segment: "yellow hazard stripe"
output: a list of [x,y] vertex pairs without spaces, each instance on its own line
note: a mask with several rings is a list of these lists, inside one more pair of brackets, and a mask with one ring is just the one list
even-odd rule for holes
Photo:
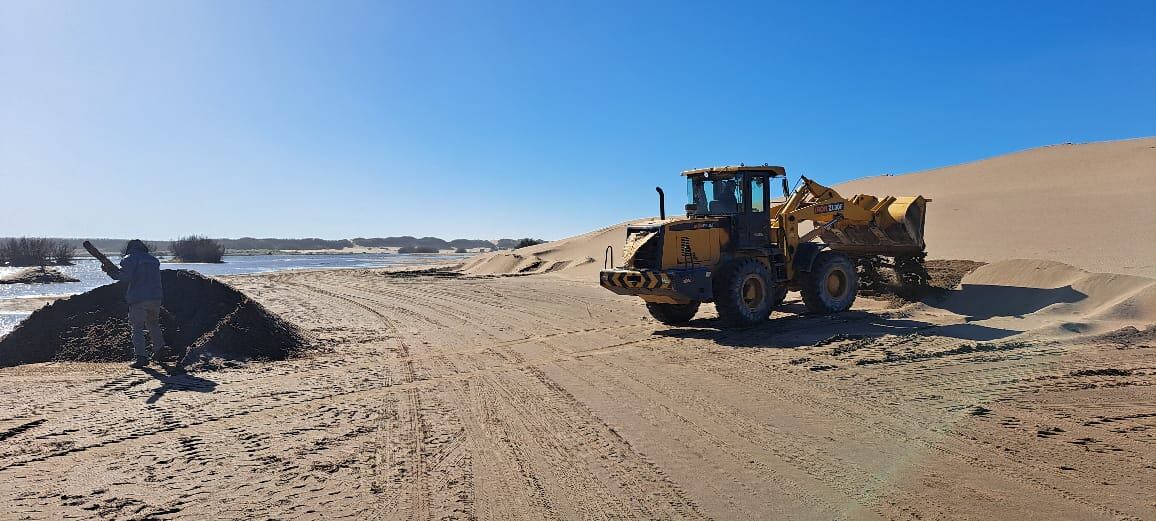
[[672,281],[669,275],[663,272],[647,271],[616,271],[608,274],[605,280],[605,285],[619,287],[634,289],[668,289],[672,287]]

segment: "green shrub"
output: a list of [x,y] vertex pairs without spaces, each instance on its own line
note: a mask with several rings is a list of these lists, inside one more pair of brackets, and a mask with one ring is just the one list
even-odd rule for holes
[[172,242],[171,247],[174,259],[183,262],[206,263],[221,263],[225,250],[224,246],[212,239],[195,235],[181,238]]

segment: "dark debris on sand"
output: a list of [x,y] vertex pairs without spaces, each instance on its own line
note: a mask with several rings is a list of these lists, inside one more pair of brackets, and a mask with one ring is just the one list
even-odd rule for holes
[[[164,300],[161,321],[170,356],[187,364],[210,360],[278,360],[298,356],[312,349],[315,344],[307,334],[227,284],[188,270],[162,270]],[[0,340],[0,366],[51,361],[113,362],[131,360],[133,355],[123,287],[118,282],[54,302],[34,312],[14,330]]]
[[923,263],[930,277],[927,284],[914,286],[901,284],[893,273],[881,272],[884,278],[870,283],[861,280],[859,295],[874,299],[886,301],[896,307],[930,298],[938,298],[944,296],[949,291],[959,285],[963,277],[987,263],[968,260],[928,260]]

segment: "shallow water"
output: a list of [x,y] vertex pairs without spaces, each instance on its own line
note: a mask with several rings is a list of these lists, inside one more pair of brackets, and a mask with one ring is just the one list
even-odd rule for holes
[[[439,261],[462,259],[469,256],[464,254],[418,255],[392,254],[342,254],[338,255],[302,254],[298,255],[273,255],[225,256],[225,262],[220,264],[177,263],[164,262],[161,269],[190,269],[209,276],[245,274],[302,269],[332,269],[369,268],[423,264]],[[79,294],[113,282],[110,278],[100,270],[100,264],[94,259],[77,260],[75,265],[56,268],[80,282],[71,283],[43,284],[10,284],[0,285],[0,300]],[[5,335],[30,313],[0,311],[0,337]],[[0,278],[16,271],[20,268],[0,267]],[[113,262],[119,262],[119,258],[112,257]]]

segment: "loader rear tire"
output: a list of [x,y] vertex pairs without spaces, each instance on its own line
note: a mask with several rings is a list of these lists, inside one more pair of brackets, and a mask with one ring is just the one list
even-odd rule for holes
[[755,258],[736,260],[716,272],[714,294],[715,302],[719,317],[725,326],[745,326],[757,324],[768,319],[773,308],[775,293],[774,283],[767,268]]
[[647,302],[646,305],[647,309],[653,318],[666,325],[683,325],[687,323],[694,317],[698,310],[700,305],[700,301],[691,301],[690,303],[680,304],[655,303]]
[[812,313],[829,314],[848,310],[854,302],[858,289],[858,280],[855,266],[846,255],[833,251],[823,251],[816,256],[810,272],[805,274],[801,290],[802,297],[808,311]]

